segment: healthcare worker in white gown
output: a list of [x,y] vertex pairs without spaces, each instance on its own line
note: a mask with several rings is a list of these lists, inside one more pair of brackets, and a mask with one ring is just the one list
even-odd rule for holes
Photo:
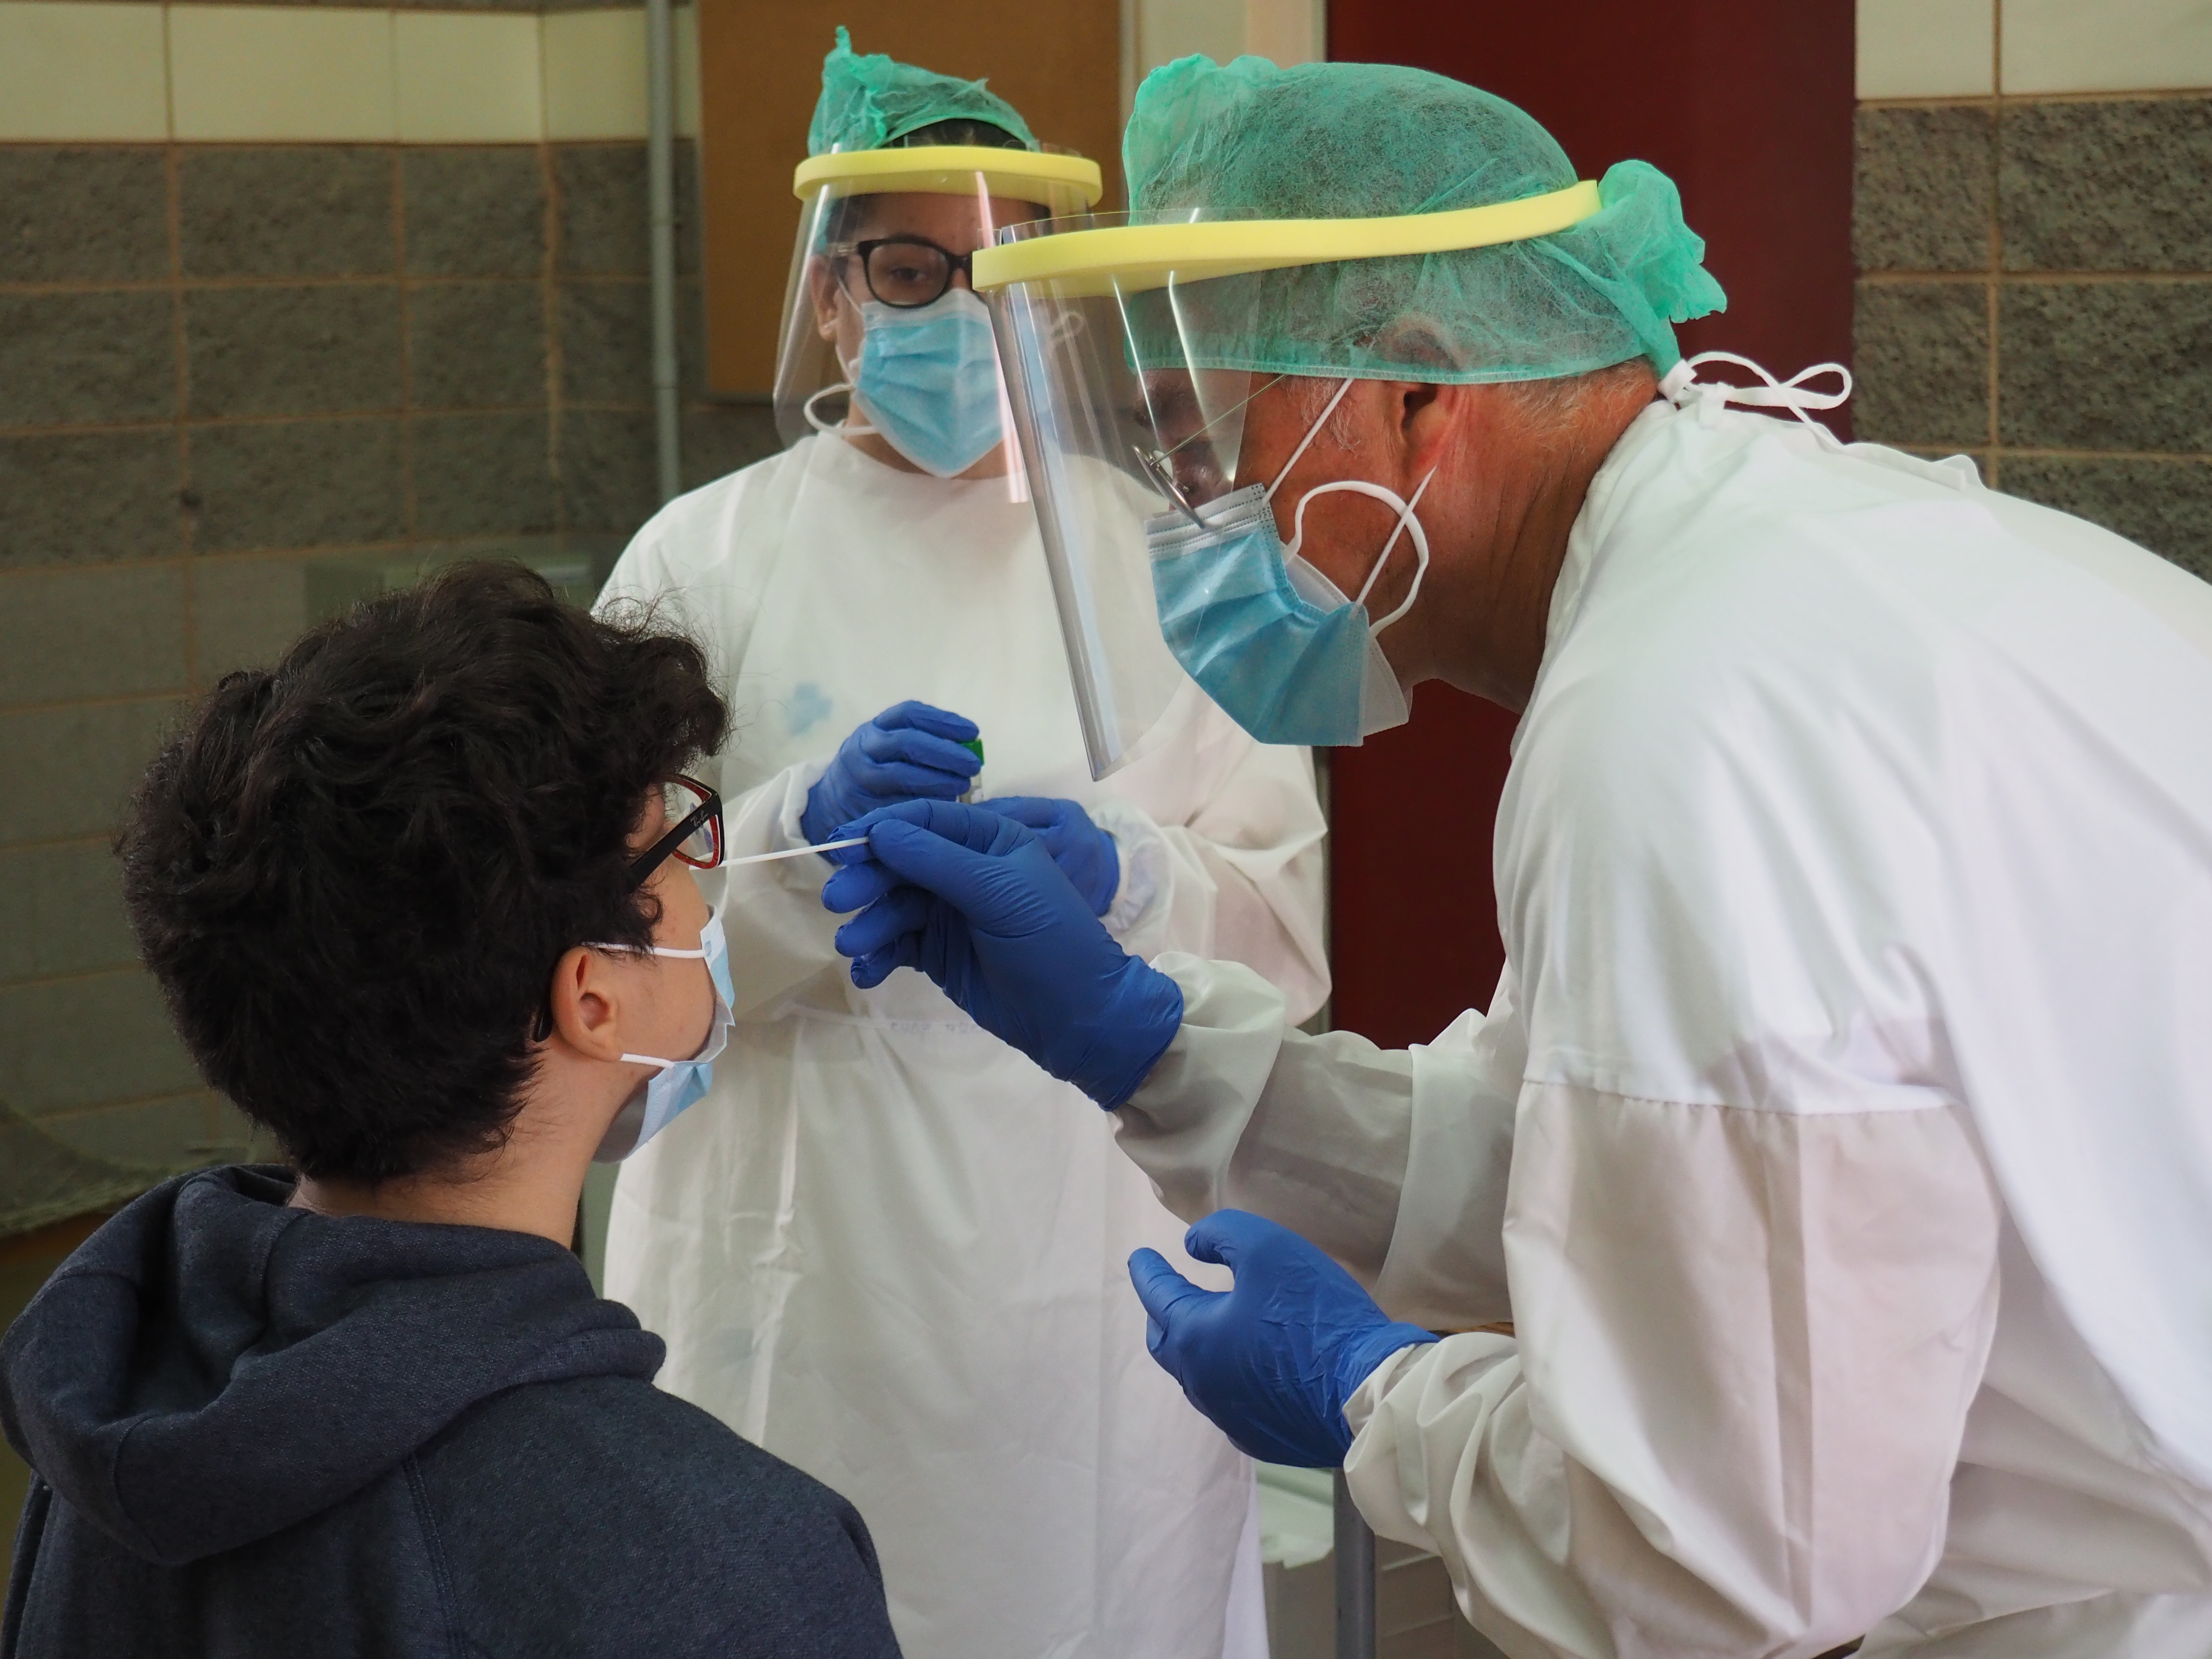
[[[827,863],[815,855],[730,868],[722,899],[736,1020],[708,1094],[621,1168],[610,1221],[606,1285],[669,1344],[660,1383],[843,1492],[865,1515],[882,1558],[893,1622],[909,1659],[1255,1659],[1266,1651],[1251,1466],[1148,1359],[1122,1261],[1140,1243],[1179,1253],[1180,1226],[1079,1097],[977,1027],[919,973],[861,992],[848,981],[818,895]],[[1018,115],[981,86],[852,52],[842,40],[825,64],[781,377],[781,413],[813,422],[786,452],[673,501],[638,533],[602,601],[645,600],[684,619],[717,656],[741,720],[719,771],[729,857],[805,848],[912,778],[1056,812],[1111,933],[1139,955],[1182,949],[1246,962],[1304,1018],[1327,994],[1320,931],[1322,823],[1307,751],[1255,744],[1184,680],[1156,746],[1102,784],[1090,778],[1033,507],[1010,490],[990,331],[957,263],[987,238],[989,217],[1033,217],[1073,184],[1097,194],[1096,164],[1036,151]],[[981,728],[981,776],[948,775],[912,758],[969,759],[951,742]]]
[[[1335,1463],[1377,1531],[1441,1553],[1471,1620],[1513,1656],[1814,1656],[1843,1650],[1929,1659],[2197,1659],[2212,1653],[2212,587],[2102,529],[1983,489],[1972,466],[1838,442],[1802,417],[1837,394],[1703,380],[1668,325],[1720,304],[1669,185],[1636,163],[1583,187],[1540,127],[1498,100],[1419,72],[1334,64],[1280,72],[1251,60],[1163,70],[1139,94],[1126,156],[1133,199],[1165,218],[1265,217],[1273,270],[1180,289],[1177,329],[1152,327],[1133,300],[1125,364],[1154,407],[1244,362],[1256,378],[1238,444],[1195,458],[1196,432],[1166,429],[1153,556],[1164,634],[1239,719],[1277,738],[1366,719],[1359,590],[1397,526],[1375,605],[1413,607],[1379,637],[1401,678],[1446,678],[1523,710],[1498,822],[1407,824],[1406,880],[1434,861],[1491,859],[1509,963],[1489,1006],[1409,1052],[1301,1033],[1265,974],[1191,953],[1138,963],[1113,947],[1026,831],[942,803],[888,809],[829,885],[860,981],[909,960],[1114,1114],[1121,1139],[1237,1281],[1222,1296],[1141,1253],[1133,1264],[1158,1357],[1242,1445],[1294,1462]],[[1199,271],[1198,224],[1030,259],[1022,281],[1097,294],[1105,258]],[[1258,606],[1228,573],[1298,566],[1340,597]],[[1130,386],[1068,374],[1028,387],[1035,406],[1133,407]],[[1324,512],[1319,488],[1349,478],[1381,494]],[[1310,218],[1368,221],[1317,236]]]

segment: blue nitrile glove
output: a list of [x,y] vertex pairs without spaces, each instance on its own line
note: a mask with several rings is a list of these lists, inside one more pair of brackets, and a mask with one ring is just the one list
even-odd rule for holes
[[883,805],[914,799],[955,799],[967,791],[982,765],[976,755],[962,745],[978,738],[980,729],[965,717],[909,700],[896,705],[856,727],[842,743],[824,774],[811,788],[799,821],[802,832],[812,845],[833,839],[835,828]]
[[1111,907],[1120,883],[1120,860],[1113,836],[1097,827],[1082,805],[1066,799],[1015,796],[995,798],[977,803],[1029,827],[1036,834],[1056,864],[1097,915],[1103,916]]
[[1420,1327],[1390,1322],[1351,1275],[1316,1246],[1275,1222],[1241,1210],[1222,1210],[1197,1222],[1187,1232],[1184,1247],[1194,1260],[1229,1266],[1236,1280],[1230,1292],[1206,1291],[1186,1280],[1157,1251],[1140,1248],[1129,1259],[1130,1275],[1148,1316],[1147,1346],[1195,1407],[1248,1455],[1262,1461],[1299,1467],[1338,1468],[1352,1442],[1343,1406],[1378,1365],[1401,1348],[1437,1340]]
[[823,887],[823,904],[832,911],[862,911],[836,932],[836,949],[854,959],[851,979],[864,989],[879,984],[897,966],[918,967],[981,1025],[1110,1110],[1134,1092],[1172,1040],[1181,1023],[1183,999],[1175,981],[1121,949],[1030,829],[983,805],[915,800],[874,812],[836,836],[866,834],[870,846],[830,854],[842,866]]

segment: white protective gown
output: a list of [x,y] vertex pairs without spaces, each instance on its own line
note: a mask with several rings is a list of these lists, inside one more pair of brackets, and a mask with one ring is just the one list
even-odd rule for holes
[[[1214,1659],[1264,1642],[1251,1469],[1149,1358],[1125,1258],[1142,1243],[1180,1259],[1181,1226],[1115,1147],[1109,1117],[973,1024],[921,974],[902,969],[872,993],[854,988],[819,896],[828,863],[810,856],[728,872],[724,902],[738,1018],[710,1092],[622,1167],[612,1208],[607,1286],[670,1346],[659,1382],[851,1498],[880,1550],[894,1624],[909,1659]],[[638,533],[602,599],[645,598],[686,621],[716,653],[738,721],[720,767],[731,854],[798,847],[805,793],[854,725],[908,697],[963,713],[980,724],[988,756],[979,793],[1072,797],[1117,838],[1124,877],[1107,925],[1140,956],[1172,947],[1238,959],[1278,985],[1293,1019],[1320,1006],[1328,988],[1321,939],[1322,827],[1306,751],[1257,745],[1190,687],[1170,738],[1101,785],[1089,778],[1034,511],[998,481],[951,482],[891,470],[836,437],[817,437],[674,501]],[[1229,1605],[1241,1537],[1245,1575]]]
[[[1183,1030],[1121,1115],[1123,1143],[1186,1216],[1233,1204],[1276,1215],[1361,1272],[1394,1315],[1459,1334],[1388,1360],[1352,1401],[1351,1490],[1379,1532],[1440,1553],[1471,1619],[1513,1656],[1816,1656],[1865,1633],[1867,1659],[2203,1659],[2212,1653],[2212,586],[2082,521],[1984,491],[1966,473],[1866,447],[1826,452],[1790,425],[1704,404],[1647,411],[1600,471],[1573,532],[1497,827],[1493,864],[1509,965],[1492,1006],[1407,1053],[1288,1032],[1278,994],[1241,968],[1168,957],[1188,1000]],[[1480,856],[1475,827],[1425,855]]]

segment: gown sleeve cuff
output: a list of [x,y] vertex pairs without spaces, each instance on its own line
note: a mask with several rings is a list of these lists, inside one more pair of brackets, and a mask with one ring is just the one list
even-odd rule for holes
[[1183,994],[1183,1018],[1173,1039],[1136,1091],[1115,1111],[1119,1144],[1152,1180],[1168,1209],[1190,1222],[1223,1206],[1231,1163],[1273,1066],[1284,1030],[1281,994],[1247,967],[1165,951],[1152,964],[1174,980]]
[[1158,912],[1165,907],[1172,883],[1171,848],[1158,825],[1142,808],[1131,802],[1109,797],[1089,809],[1094,823],[1114,839],[1119,869],[1117,889],[1101,920],[1109,934],[1126,945],[1131,935],[1145,931]]
[[763,852],[791,850],[811,844],[800,823],[811,788],[827,771],[830,757],[802,762],[787,769],[777,781],[783,792],[768,826],[768,845],[744,850]]

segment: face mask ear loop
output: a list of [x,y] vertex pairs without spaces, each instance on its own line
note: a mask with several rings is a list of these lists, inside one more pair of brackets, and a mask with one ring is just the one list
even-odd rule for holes
[[1348,392],[1353,380],[1348,377],[1342,381],[1336,391],[1266,490],[1262,499],[1270,502],[1285,478],[1316,438],[1337,405]]
[[[1382,485],[1359,479],[1340,479],[1316,485],[1302,495],[1294,514],[1293,538],[1283,548],[1285,557],[1298,556],[1303,544],[1303,516],[1312,500],[1333,493],[1355,493],[1382,501],[1400,515],[1398,527],[1401,531],[1406,526],[1409,504],[1394,491]],[[1417,538],[1425,544],[1425,535],[1416,520],[1413,525]],[[1390,544],[1394,544],[1397,531],[1394,530],[1391,544],[1386,544],[1385,556]]]
[[1364,606],[1370,592],[1385,568],[1400,532],[1410,529],[1418,556],[1416,573],[1408,593],[1399,607],[1371,626],[1370,633],[1376,635],[1407,614],[1417,599],[1431,560],[1425,531],[1414,512],[1437,470],[1432,467],[1407,504],[1398,524],[1355,601]]
[[[641,947],[617,943],[589,942],[585,948],[604,951],[635,954],[647,954],[666,957],[703,960],[706,957],[706,928],[702,926],[700,948],[683,949],[663,946],[654,944]],[[714,921],[716,912],[709,909],[708,926]]]
[[[875,435],[875,428],[854,421],[850,395],[856,390],[857,366],[839,357],[838,361],[846,380],[823,386],[807,398],[801,405],[803,416],[815,431],[847,436]],[[814,406],[820,398],[842,392],[848,394],[847,416],[835,425],[820,417]],[[836,290],[840,299],[858,315],[862,315],[841,281]],[[865,333],[865,316],[861,317]]]
[[823,398],[840,392],[849,394],[854,390],[852,380],[848,380],[823,386],[806,398],[802,404],[802,412],[809,425],[817,432],[842,435],[871,435],[875,428],[853,422],[849,413],[844,420],[833,423],[822,417],[816,409],[817,403]]

